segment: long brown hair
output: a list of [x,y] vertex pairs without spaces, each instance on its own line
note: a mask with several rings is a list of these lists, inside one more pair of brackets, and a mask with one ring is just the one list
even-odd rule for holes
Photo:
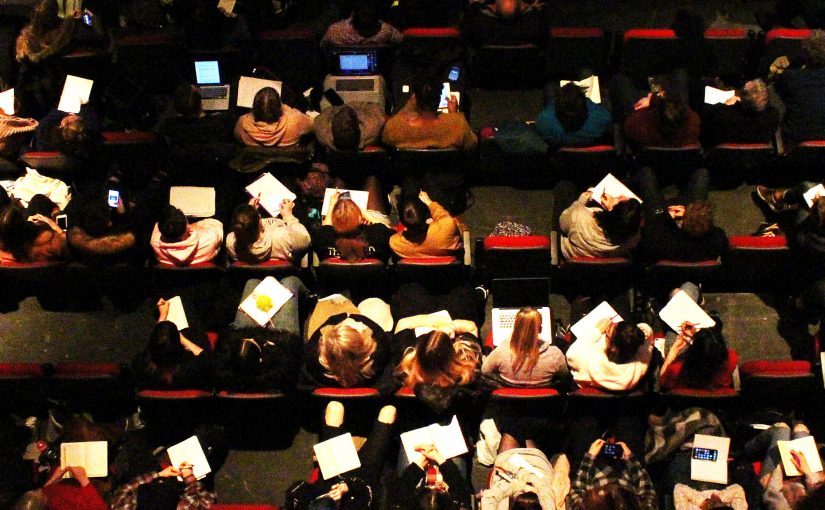
[[237,258],[242,261],[252,263],[257,261],[250,251],[251,246],[259,239],[262,229],[261,218],[256,208],[249,204],[242,204],[235,209],[230,230],[235,235],[235,252]]
[[523,368],[528,372],[532,372],[538,361],[539,353],[539,346],[540,342],[538,337],[541,330],[542,319],[541,315],[535,308],[529,307],[525,307],[518,312],[515,319],[513,331],[510,340],[510,349],[515,357],[512,369],[516,372]]
[[372,356],[378,346],[369,328],[361,332],[346,324],[341,323],[322,331],[319,343],[319,362],[326,371],[326,375],[334,379],[343,387],[353,387],[371,378],[375,373]]
[[480,348],[476,342],[460,339],[454,340],[442,331],[434,330],[425,337],[419,339],[414,349],[405,354],[395,372],[405,374],[405,386],[415,386],[419,384],[429,384],[440,387],[449,387],[465,385],[473,381],[476,376],[476,367],[480,358]]
[[363,222],[362,210],[350,199],[338,199],[333,208],[331,221],[336,234],[335,246],[341,258],[351,263],[366,258],[368,243],[364,237],[360,227]]

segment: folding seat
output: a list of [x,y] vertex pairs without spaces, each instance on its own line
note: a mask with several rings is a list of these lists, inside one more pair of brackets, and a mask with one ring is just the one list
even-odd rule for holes
[[[58,178],[62,180],[71,180],[80,168],[79,161],[62,153],[54,151],[32,151],[24,153],[20,156],[20,160],[28,167],[33,168],[43,175]],[[14,170],[19,174],[19,169]]]
[[[171,95],[182,78],[180,73],[182,56],[185,54],[179,41],[167,34],[142,34],[120,36],[115,39],[114,48],[116,64],[114,74],[119,83],[131,86],[134,90],[129,91],[119,90],[119,94],[126,92],[136,95],[141,92],[157,95]],[[129,98],[125,95],[124,100]]]
[[395,283],[417,282],[429,287],[438,287],[445,286],[449,288],[469,281],[470,267],[465,265],[456,257],[451,256],[420,258],[400,258],[394,266]]
[[743,363],[741,367],[742,394],[747,403],[756,405],[761,408],[772,407],[784,410],[813,410],[816,405],[817,396],[821,394],[822,384],[820,375],[812,372],[811,362],[798,360],[757,360]]
[[709,149],[705,154],[705,161],[711,175],[712,180],[716,187],[734,188],[743,182],[753,183],[765,182],[762,177],[767,173],[769,165],[776,156],[775,147],[770,143],[724,143]]
[[264,66],[285,83],[297,91],[302,91],[316,84],[322,77],[320,52],[315,31],[311,28],[290,28],[260,32],[257,36],[257,53],[254,60],[255,64]]
[[710,49],[715,57],[717,73],[728,82],[735,83],[748,74],[753,49],[755,34],[745,29],[739,28],[721,28],[711,27],[706,29],[704,36],[705,46]]
[[287,276],[296,275],[298,272],[298,267],[289,261],[277,259],[272,259],[256,264],[251,264],[240,261],[232,261],[228,267],[227,274],[232,283],[243,285],[248,279],[262,279],[271,276],[279,280]]
[[261,504],[215,504],[210,507],[214,510],[279,510],[279,507],[271,505]]
[[673,69],[671,55],[678,50],[678,40],[674,31],[670,29],[637,29],[629,29],[624,34],[621,52],[621,70],[631,78],[637,86],[647,87],[647,77],[670,73]]
[[386,265],[383,261],[376,259],[364,259],[351,263],[339,258],[328,258],[320,263],[315,269],[316,278],[318,282],[319,294],[323,296],[349,289],[354,301],[369,297],[384,297],[388,291],[389,278]]
[[276,178],[289,177],[295,175],[300,167],[312,157],[311,149],[300,142],[298,145],[285,147],[245,146],[234,160],[230,161],[230,168],[242,174],[246,174],[250,183],[264,172],[271,172]]
[[214,420],[214,402],[212,396],[212,392],[192,389],[170,390],[152,390],[148,389],[137,392],[137,402],[140,409],[140,417],[145,423],[151,437],[158,444],[174,444],[183,440],[190,436],[199,424]]
[[703,286],[703,289],[719,288],[721,284],[722,270],[722,261],[716,260],[710,260],[693,262],[683,261],[663,260],[652,264],[646,268],[646,281],[648,289],[655,293],[667,292],[671,289],[676,288],[685,282],[692,282]]
[[450,51],[460,54],[464,53],[464,47],[459,30],[453,27],[410,27],[403,30],[403,39],[399,47],[399,53],[402,61],[411,58],[415,56],[422,57],[426,55],[433,55],[443,51]]
[[480,47],[472,61],[470,79],[473,87],[488,90],[521,90],[541,87],[545,84],[544,70],[542,64],[542,49],[533,43],[514,43],[508,44],[484,45]]
[[764,76],[768,74],[771,63],[779,56],[786,56],[792,61],[799,61],[803,56],[802,43],[811,33],[810,29],[776,28],[767,32],[764,37],[762,53],[757,70],[757,75]]
[[43,415],[46,408],[47,385],[46,376],[48,367],[38,363],[0,363],[0,391],[4,397],[0,401],[0,410],[4,413],[15,413],[22,416]]
[[780,175],[782,179],[782,184],[792,185],[802,180],[811,180],[818,182],[822,180],[822,169],[825,165],[825,140],[812,140],[802,142],[786,151],[785,155],[781,160],[781,166]]
[[[215,416],[218,422],[226,427],[233,448],[256,449],[266,448],[276,444],[290,444],[297,425],[290,407],[290,398],[282,392],[240,392],[219,391],[214,398]],[[251,422],[258,426],[255,434],[247,434]]]
[[700,407],[710,409],[716,411],[730,411],[737,407],[740,403],[740,394],[738,390],[734,388],[700,389],[688,388],[676,388],[662,393],[661,398],[663,402],[671,407],[682,409],[692,407]]
[[28,263],[12,262],[0,264],[0,307],[13,309],[21,299],[31,296],[36,296],[42,307],[46,309],[52,309],[59,308],[66,303],[62,291],[62,280],[66,265],[64,262],[40,262]]
[[649,410],[652,396],[640,391],[611,392],[591,387],[576,388],[567,394],[567,412],[574,416],[580,413],[595,413],[599,415],[610,417],[628,413],[632,410]]
[[210,325],[215,326],[221,319],[216,319],[215,308],[215,301],[220,298],[217,291],[226,269],[214,261],[180,267],[159,263],[152,266],[152,275],[151,279],[155,296],[167,298],[180,295],[188,307],[192,307],[200,317]]
[[349,185],[356,185],[362,183],[365,178],[372,175],[382,178],[388,170],[389,164],[389,153],[381,146],[367,146],[357,152],[352,156],[335,151],[327,151],[327,162],[333,175],[341,178]]
[[549,34],[548,46],[545,55],[547,77],[553,79],[573,79],[578,77],[578,72],[583,69],[590,69],[595,75],[602,75],[606,69],[608,43],[603,28],[587,27],[551,27]]
[[127,181],[142,188],[149,180],[154,172],[159,168],[161,157],[161,150],[159,146],[157,136],[154,132],[146,131],[106,131],[102,133],[103,139],[103,154],[107,162],[111,165],[116,165]]
[[559,264],[559,275],[560,285],[567,295],[591,295],[595,293],[611,296],[625,292],[631,293],[636,269],[630,259],[622,257],[599,258],[595,257],[572,257],[574,258],[561,260]]
[[762,292],[776,290],[786,286],[786,280],[789,274],[790,252],[785,236],[773,237],[766,237],[742,235],[729,237],[729,250],[722,257],[726,280],[731,284],[745,291]]
[[526,416],[547,417],[562,411],[565,400],[563,394],[553,388],[498,388],[493,391],[487,407],[487,412],[494,410],[494,415],[515,416]]
[[341,402],[344,406],[347,418],[347,427],[355,434],[367,436],[370,429],[384,400],[377,389],[364,387],[340,388],[328,387],[316,388],[312,393],[312,410],[303,414],[314,419],[322,417],[327,403],[334,400]]
[[562,179],[569,179],[582,188],[591,187],[596,184],[609,173],[616,173],[619,164],[615,147],[611,145],[595,145],[584,147],[561,147],[553,157],[556,163]]
[[397,149],[393,155],[394,165],[393,177],[400,181],[403,176],[412,175],[419,176],[429,173],[433,174],[456,173],[462,173],[466,156],[460,151],[454,148],[436,149]]
[[651,167],[658,176],[672,177],[681,175],[703,165],[702,153],[699,145],[688,145],[680,147],[661,147],[651,146],[643,147],[638,157],[639,162],[643,165]]
[[544,236],[532,235],[530,236],[489,236],[483,239],[480,250],[476,248],[476,267],[483,272],[485,282],[489,283],[496,279],[509,278],[549,277],[551,270],[551,240]]
[[55,364],[53,373],[49,381],[49,398],[66,402],[72,410],[79,412],[88,412],[102,421],[113,421],[119,417],[134,411],[134,392],[128,376],[124,374],[121,365],[114,363],[63,362]]

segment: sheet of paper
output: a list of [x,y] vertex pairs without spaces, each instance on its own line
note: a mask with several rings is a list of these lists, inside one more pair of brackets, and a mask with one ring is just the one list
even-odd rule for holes
[[339,193],[350,192],[351,200],[356,203],[362,212],[366,211],[369,197],[369,193],[367,191],[326,188],[321,213],[322,218],[328,214],[331,200],[335,193]]
[[[107,441],[92,441],[88,442],[84,442],[62,443],[60,447],[60,467],[64,468],[68,466],[79,466],[84,468],[88,477],[104,477],[108,476],[108,445]],[[65,473],[64,478],[70,477],[70,473]]]
[[416,446],[433,444],[444,457],[448,459],[466,453],[468,449],[456,416],[454,416],[450,423],[445,426],[434,424],[419,429],[415,429],[401,434],[400,438],[407,457],[412,463],[421,457],[421,454],[415,451]]
[[605,319],[611,319],[615,323],[622,321],[622,317],[617,313],[607,301],[603,301],[588,314],[571,327],[570,330],[576,338],[591,338],[601,336],[596,324]]
[[813,206],[814,201],[819,197],[825,197],[825,186],[821,183],[807,190],[803,195],[803,196],[809,208]]
[[[601,103],[600,86],[598,76],[593,75],[582,80],[574,81],[572,83],[584,89],[586,97],[590,99],[593,102],[598,104]],[[560,80],[560,88],[572,81],[569,80]]]
[[446,113],[448,110],[448,100],[450,96],[454,96],[460,106],[461,97],[461,93],[457,91],[451,91],[450,84],[449,82],[443,82],[443,86],[438,109],[441,112]]
[[716,323],[700,306],[683,291],[679,290],[671,299],[659,313],[660,318],[672,329],[677,332],[681,332],[681,323],[688,322],[696,326],[697,329],[714,327]]
[[179,331],[183,330],[189,327],[187,318],[183,306],[181,296],[176,296],[168,300],[169,306],[167,320],[175,324]]
[[664,359],[666,356],[665,347],[666,349],[666,338],[664,337],[658,337],[654,338],[654,348],[656,348],[661,354]]
[[792,463],[790,450],[794,450],[802,453],[807,461],[809,466],[813,472],[818,472],[823,471],[822,461],[820,456],[813,436],[808,436],[789,441],[778,441],[777,445],[785,471],[786,476],[800,476],[801,474]]
[[360,460],[357,453],[352,437],[350,433],[346,433],[313,446],[324,481],[340,474],[348,472],[361,466]]
[[724,437],[696,434],[693,443],[693,448],[704,448],[717,450],[717,460],[713,461],[695,459],[691,457],[691,479],[697,481],[701,481],[724,484],[728,484],[728,457],[730,445],[730,438]]
[[274,217],[278,215],[281,201],[286,200],[295,201],[296,195],[287,188],[270,173],[268,172],[263,174],[251,184],[245,188],[248,194],[253,197],[260,196],[260,204],[270,215]]
[[269,80],[245,76],[241,76],[239,81],[238,88],[237,106],[247,108],[252,108],[254,98],[258,91],[266,87],[272,87],[281,95],[282,82],[273,80]]
[[171,186],[170,191],[169,204],[178,208],[188,217],[203,218],[211,217],[215,215],[215,189],[211,187],[179,186]]
[[0,109],[4,114],[9,115],[14,115],[15,111],[14,106],[14,89],[12,88],[0,93]]
[[625,185],[611,174],[607,174],[592,190],[592,199],[601,205],[602,205],[602,197],[604,193],[613,197],[618,197],[622,196],[635,199],[641,203],[643,201]]
[[264,327],[274,315],[293,295],[291,291],[282,285],[273,276],[268,276],[262,281],[244,301],[240,304],[239,309],[247,314],[261,326]]
[[168,448],[167,451],[172,466],[177,467],[184,463],[192,464],[193,469],[193,474],[198,481],[211,472],[211,468],[200,443],[196,435],[191,437],[182,442]]
[[67,75],[57,109],[67,113],[79,113],[82,104],[88,103],[94,81],[72,75]]
[[[440,311],[429,314],[429,318],[430,317],[437,319],[441,319],[447,322],[451,322],[452,318],[447,310],[440,310]],[[414,333],[416,337],[418,337],[429,333],[436,328],[426,326],[414,328]]]
[[236,4],[236,0],[219,0],[217,7],[219,9],[221,9],[227,13],[232,13]]
[[735,90],[729,90],[727,91],[716,88],[709,86],[705,86],[704,95],[704,100],[705,104],[716,104],[725,103],[729,99],[735,95]]

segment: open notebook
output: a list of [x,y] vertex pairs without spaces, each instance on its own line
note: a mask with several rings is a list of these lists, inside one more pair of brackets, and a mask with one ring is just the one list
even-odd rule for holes
[[643,201],[623,183],[611,174],[607,174],[592,190],[592,199],[601,205],[602,205],[602,196],[606,194],[613,197],[618,197],[622,196],[634,199],[641,203]]
[[[87,442],[82,442],[62,443],[60,446],[60,467],[77,466],[84,468],[88,477],[104,477],[108,476],[108,445],[107,441],[91,441]],[[69,472],[63,477],[70,477]]]
[[326,480],[340,474],[348,472],[361,466],[359,458],[350,432],[325,441],[324,441],[313,446],[323,478]]
[[273,276],[267,276],[239,306],[239,309],[247,314],[261,326],[264,328],[274,315],[293,295],[291,291],[282,285]]
[[400,435],[401,442],[408,460],[414,462],[422,455],[415,451],[416,447],[423,445],[432,445],[447,459],[467,453],[468,449],[456,416],[453,416],[451,422],[444,426],[435,424],[405,432]]
[[622,321],[622,317],[614,310],[607,301],[603,301],[588,314],[571,327],[570,330],[576,338],[586,338],[599,337],[601,334],[596,325],[603,319],[610,319],[615,323]]

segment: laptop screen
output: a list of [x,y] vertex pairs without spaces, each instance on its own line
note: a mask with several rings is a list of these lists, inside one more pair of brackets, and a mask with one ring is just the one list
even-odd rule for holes
[[375,53],[359,53],[357,54],[349,53],[339,54],[339,65],[341,73],[346,75],[351,74],[358,74],[362,75],[375,74],[376,66],[376,57]]
[[218,61],[196,61],[195,63],[196,81],[198,85],[217,85],[221,84]]

